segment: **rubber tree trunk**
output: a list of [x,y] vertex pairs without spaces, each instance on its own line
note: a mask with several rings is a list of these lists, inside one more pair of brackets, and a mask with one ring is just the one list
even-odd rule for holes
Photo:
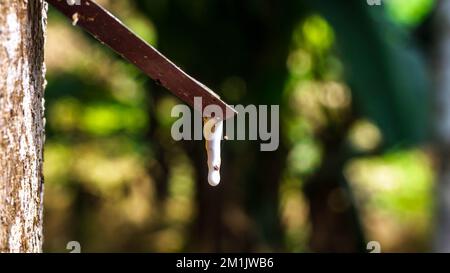
[[45,71],[43,50],[46,24],[46,3],[42,0],[0,0],[0,7],[0,252],[42,252],[43,179],[42,174],[44,131],[44,117],[43,94],[45,82]]
[[437,153],[439,157],[439,168],[438,179],[436,187],[437,196],[438,200],[437,205],[437,227],[434,248],[435,252],[450,252],[450,156],[450,1],[439,1],[436,11],[435,22],[435,31],[434,35],[436,44],[436,54],[435,58],[436,72],[436,84],[437,88],[435,98],[436,98],[437,114],[435,122],[437,137]]

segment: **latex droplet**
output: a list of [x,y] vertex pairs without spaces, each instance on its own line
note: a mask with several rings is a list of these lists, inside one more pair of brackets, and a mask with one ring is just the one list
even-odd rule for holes
[[221,157],[221,153],[220,149],[221,147],[220,142],[222,138],[223,130],[223,121],[219,119],[215,118],[210,118],[205,120],[204,131],[204,135],[206,140],[206,144],[208,169],[208,183],[212,186],[217,186],[220,182],[220,173]]

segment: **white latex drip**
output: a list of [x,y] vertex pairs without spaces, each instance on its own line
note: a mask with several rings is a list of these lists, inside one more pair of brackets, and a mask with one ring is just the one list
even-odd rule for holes
[[206,142],[207,158],[208,168],[208,183],[212,186],[217,186],[220,182],[221,151],[221,142],[223,131],[223,120],[216,118],[209,118],[205,119],[204,134]]

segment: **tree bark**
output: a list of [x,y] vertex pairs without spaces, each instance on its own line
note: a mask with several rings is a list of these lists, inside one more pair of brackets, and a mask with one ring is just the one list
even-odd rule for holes
[[0,0],[0,7],[0,176],[0,252],[42,252],[43,178],[42,173],[44,132],[44,114],[43,97],[45,81],[45,69],[43,52],[45,36],[47,4],[42,0]]

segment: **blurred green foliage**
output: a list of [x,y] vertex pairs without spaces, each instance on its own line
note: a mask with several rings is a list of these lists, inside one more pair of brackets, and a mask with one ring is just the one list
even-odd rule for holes
[[411,26],[417,25],[419,23],[430,13],[434,6],[436,1],[434,0],[390,0],[386,1],[388,14],[391,16],[394,21],[404,25]]
[[[424,251],[428,249],[433,207],[432,184],[434,173],[430,157],[421,145],[428,137],[430,84],[422,54],[414,44],[411,32],[433,8],[433,0],[392,1],[385,7],[371,7],[358,0],[334,1],[238,1],[185,1],[175,0],[135,1],[100,1],[137,33],[172,59],[181,67],[216,91],[231,104],[280,104],[281,148],[275,153],[260,153],[256,142],[224,142],[223,185],[214,189],[207,186],[204,144],[197,142],[175,142],[170,138],[171,108],[179,101],[101,44],[71,25],[69,21],[50,8],[47,50],[48,84],[46,93],[47,133],[45,156],[46,199],[45,204],[45,251],[64,252],[66,243],[75,240],[81,243],[83,251],[281,251],[362,250],[354,240],[379,240],[386,251]],[[351,224],[365,236],[350,238],[335,232]],[[331,244],[318,242],[324,233],[343,241]],[[325,207],[326,213],[315,205],[316,199]],[[356,220],[348,223],[346,213],[350,213]]]

